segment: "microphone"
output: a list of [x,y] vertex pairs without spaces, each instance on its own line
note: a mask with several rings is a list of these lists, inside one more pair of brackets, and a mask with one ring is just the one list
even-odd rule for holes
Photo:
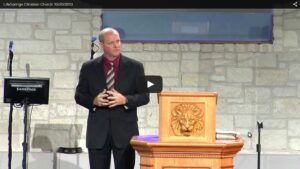
[[9,44],[9,50],[11,53],[13,45],[13,41],[10,41]]
[[26,64],[26,74],[29,79],[30,76],[30,66],[27,62]]
[[93,35],[91,38],[91,56],[90,58],[92,61],[93,57],[94,53],[95,55],[95,51],[93,49],[95,44],[93,43],[96,41],[97,37]]
[[13,42],[12,39],[9,43],[9,54],[7,66],[7,70],[9,71],[9,75],[12,76],[12,66],[13,54],[12,50],[13,46]]

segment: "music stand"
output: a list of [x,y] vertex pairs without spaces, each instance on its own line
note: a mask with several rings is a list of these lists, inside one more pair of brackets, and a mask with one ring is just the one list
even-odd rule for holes
[[49,78],[21,78],[9,77],[5,77],[4,80],[4,103],[9,103],[13,104],[18,103],[22,105],[24,105],[24,136],[22,145],[23,147],[23,155],[22,168],[25,169],[27,168],[26,161],[27,163],[26,157],[27,159],[27,149],[28,145],[27,141],[27,122],[28,106],[31,104],[48,104],[49,92]]

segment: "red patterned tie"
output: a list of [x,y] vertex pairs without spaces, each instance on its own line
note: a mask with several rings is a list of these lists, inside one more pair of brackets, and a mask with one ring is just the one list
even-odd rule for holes
[[108,71],[106,81],[107,85],[107,89],[110,90],[112,90],[114,86],[114,81],[115,83],[114,78],[115,75],[114,72],[113,62],[108,63],[110,64],[110,69]]

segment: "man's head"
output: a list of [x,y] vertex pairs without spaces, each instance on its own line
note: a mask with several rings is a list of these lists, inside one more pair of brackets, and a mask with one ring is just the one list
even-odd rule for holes
[[120,55],[121,46],[121,42],[120,37],[118,31],[112,28],[106,28],[102,30],[101,30],[99,34],[99,38],[100,46],[101,47],[103,51],[105,56],[109,58],[107,59],[113,60]]

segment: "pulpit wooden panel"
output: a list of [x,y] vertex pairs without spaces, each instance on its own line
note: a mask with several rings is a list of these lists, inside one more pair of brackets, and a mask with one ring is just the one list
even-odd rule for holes
[[159,124],[159,134],[160,142],[188,142],[186,143],[195,142],[211,142],[211,143],[215,141],[216,119],[216,111],[217,93],[211,92],[201,92],[196,93],[180,92],[163,92],[158,94],[159,100],[159,109],[160,113]]
[[136,136],[132,138],[131,143],[134,149],[139,153],[140,157],[140,169],[234,169],[234,158],[236,154],[240,151],[244,143],[242,139],[240,138],[236,140],[218,140],[214,143],[192,143],[188,144],[184,143],[164,143],[160,142],[158,136],[152,135],[145,136]]

